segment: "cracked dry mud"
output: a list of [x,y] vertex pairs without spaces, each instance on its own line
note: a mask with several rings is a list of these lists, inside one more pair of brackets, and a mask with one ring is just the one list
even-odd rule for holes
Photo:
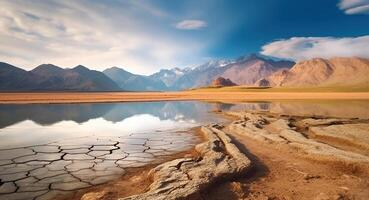
[[246,173],[251,168],[251,162],[236,146],[226,133],[221,130],[223,126],[215,125],[208,126],[203,126],[201,129],[207,139],[207,141],[196,146],[195,149],[198,154],[198,158],[182,158],[167,162],[156,167],[149,172],[149,176],[153,176],[153,182],[146,193],[141,194],[121,199],[122,200],[149,200],[153,199],[157,200],[172,199],[201,199],[202,192],[220,181],[225,181]]
[[190,149],[200,140],[195,134],[182,131],[172,132],[174,131],[163,132],[161,131],[154,134],[136,133],[130,135],[118,137],[98,137],[94,136],[75,138],[38,145],[9,149],[0,149],[0,199],[29,199],[44,200],[53,199],[60,195],[66,195],[78,190],[105,183],[118,178],[125,173],[125,169],[132,167],[138,167],[157,162],[165,156]]
[[[244,178],[252,167],[257,168],[257,162],[252,161],[248,158],[243,150],[239,149],[241,140],[233,140],[235,134],[245,136],[245,140],[250,140],[257,146],[259,142],[271,144],[277,149],[281,146],[287,147],[290,158],[298,155],[299,159],[306,161],[304,155],[315,160],[333,161],[342,164],[353,164],[358,166],[363,164],[364,170],[368,171],[369,160],[367,148],[361,144],[367,140],[369,120],[361,119],[337,119],[321,117],[307,117],[275,114],[264,112],[228,112],[226,113],[240,118],[224,126],[216,124],[201,127],[207,141],[195,147],[196,156],[181,158],[164,163],[150,170],[147,176],[152,181],[143,193],[126,197],[122,195],[121,200],[164,199],[228,199],[227,194],[216,194],[217,198],[210,192],[215,187],[226,183],[231,180],[238,181]],[[305,187],[307,182],[317,180],[330,186],[337,186],[335,180],[341,178],[334,174],[334,180],[320,175],[306,173],[294,168],[294,173],[303,174],[304,185],[299,187]],[[241,199],[269,199],[264,188],[253,191],[244,190],[240,182],[235,183],[235,187],[239,187],[237,193]],[[103,188],[99,191],[85,194],[81,199],[103,199],[110,191]],[[284,180],[283,184],[279,185],[277,194],[287,199],[292,194],[283,192],[296,182]],[[354,150],[347,148],[342,141],[358,144],[358,149]],[[277,170],[291,171],[291,167],[282,167],[272,172],[276,175],[282,175]],[[311,199],[313,192],[304,191],[304,199]],[[362,192],[359,196],[367,196],[361,185],[356,185],[357,189]],[[346,193],[331,195],[333,197],[345,198]],[[294,188],[299,191],[303,192],[302,188]],[[289,150],[297,150],[295,154]],[[278,185],[278,179],[284,178],[276,176]],[[208,198],[209,194],[214,196]],[[316,199],[320,199],[319,194]],[[294,167],[298,166],[295,162]]]

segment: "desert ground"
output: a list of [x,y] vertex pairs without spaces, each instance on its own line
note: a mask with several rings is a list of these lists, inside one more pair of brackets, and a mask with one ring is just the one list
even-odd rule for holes
[[[303,199],[328,200],[351,199],[369,199],[369,132],[368,119],[354,118],[344,115],[335,118],[331,117],[303,114],[296,112],[229,111],[215,110],[219,117],[228,119],[226,123],[213,124],[200,127],[197,132],[203,137],[203,141],[192,150],[175,155],[161,164],[151,165],[131,170],[120,179],[105,184],[82,190],[70,196],[60,196],[60,199],[103,200],[114,199],[134,200],[143,199],[206,199],[212,200],[229,199],[248,199],[252,200],[271,199]],[[212,88],[192,91],[174,92],[148,92],[132,93],[126,92],[112,93],[0,93],[0,103],[6,104],[53,103],[126,102],[153,101],[177,101],[190,100],[231,102],[269,100],[369,100],[369,92],[315,91],[298,92],[294,91],[233,91],[227,90],[221,91]]]
[[193,100],[212,101],[216,100],[221,101],[236,101],[269,100],[298,100],[309,99],[342,100],[346,99],[357,100],[362,100],[369,99],[369,92],[344,92],[337,90],[322,90],[314,91],[308,90],[304,91],[288,90],[267,90],[253,89],[241,90],[232,88],[228,89],[220,88],[222,89],[204,89],[175,92],[48,92],[36,93],[0,93],[0,103],[4,104],[11,103],[64,103],[86,103],[119,102],[134,102],[157,101],[174,101]]
[[105,199],[200,199],[218,200],[225,199],[248,199],[253,200],[276,199],[307,199],[323,200],[356,199],[369,199],[369,148],[368,143],[369,123],[368,119],[334,118],[310,116],[287,115],[265,112],[230,111],[217,113],[230,121],[224,124],[215,124],[201,127],[198,132],[204,136],[204,142],[200,144],[192,151],[177,155],[177,159],[169,161],[158,166],[149,166],[135,171],[117,181],[79,192],[75,195],[67,198],[88,200]]

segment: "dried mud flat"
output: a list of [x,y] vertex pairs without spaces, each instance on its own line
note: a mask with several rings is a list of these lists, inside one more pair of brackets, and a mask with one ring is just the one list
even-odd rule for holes
[[136,168],[166,161],[179,152],[190,150],[200,139],[194,134],[190,134],[189,131],[160,131],[153,134],[149,134],[145,132],[115,137],[101,137],[92,135],[90,136],[66,139],[45,144],[39,144],[31,146],[4,149],[0,149],[0,199],[12,200],[13,199],[29,199],[46,200],[59,198],[62,199],[71,199],[76,191],[100,185],[109,182],[114,181],[129,172],[132,168]]
[[81,197],[85,200],[100,199],[120,199],[125,200],[148,199],[304,199],[326,200],[335,199],[369,199],[369,161],[368,150],[369,120],[363,119],[352,119],[300,116],[282,115],[265,112],[227,112],[222,114],[232,117],[233,121],[224,125],[216,124],[202,127],[202,133],[208,138],[204,143],[197,145],[193,154],[164,163],[142,174],[137,174],[132,180],[146,181],[146,187],[132,196],[122,193],[109,198],[112,194],[106,187],[86,194]]
[[[121,179],[78,191],[78,195],[67,199],[98,200],[119,199],[124,200],[159,199],[256,199],[313,199],[318,200],[369,199],[369,120],[353,118],[335,118],[285,115],[266,112],[228,112],[220,113],[232,120],[224,124],[214,124],[201,127],[201,132],[206,140],[197,146],[188,154],[176,155],[183,158],[171,159],[156,166],[151,165],[126,175],[118,174],[112,175]],[[14,189],[14,185],[19,183],[15,180],[1,185],[1,189]],[[114,149],[120,143],[112,143],[101,146]],[[63,167],[69,171],[66,175],[75,173],[69,169],[70,164]],[[87,179],[81,182],[93,183],[88,178],[89,174],[85,174]],[[18,158],[9,159],[13,162],[20,162]],[[61,187],[73,187],[72,183]],[[58,147],[59,151],[64,151],[64,147]],[[26,175],[34,174],[26,170]],[[51,184],[52,188],[58,186],[57,184]],[[137,145],[145,147],[146,143]],[[28,156],[20,156],[22,160]],[[39,181],[43,181],[43,177],[39,177]],[[13,179],[15,174],[10,173]],[[92,166],[98,166],[99,162]],[[52,148],[46,150],[52,151]]]

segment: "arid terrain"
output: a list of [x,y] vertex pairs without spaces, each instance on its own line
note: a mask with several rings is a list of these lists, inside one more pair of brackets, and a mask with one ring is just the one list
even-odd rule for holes
[[248,199],[253,200],[276,199],[306,199],[325,200],[356,199],[363,200],[369,198],[369,193],[367,189],[369,185],[369,120],[354,118],[337,118],[318,116],[289,115],[264,112],[226,111],[218,114],[230,120],[226,123],[203,126],[199,132],[206,139],[191,152],[176,155],[177,159],[156,166],[151,166],[129,173],[124,179],[79,192],[73,199],[93,200],[102,199],[203,199],[215,200],[226,199]]
[[227,87],[225,88],[218,88],[200,89],[191,91],[175,92],[81,92],[77,93],[73,92],[56,92],[52,93],[48,92],[38,93],[0,93],[0,103],[4,104],[11,103],[73,103],[104,102],[134,102],[157,101],[172,101],[195,100],[200,100],[209,101],[213,100],[228,101],[239,101],[262,100],[274,100],[319,99],[369,99],[369,92],[364,91],[356,92],[335,91],[330,89],[326,90],[307,90],[307,92],[290,89],[292,90],[264,89],[248,89]]
[[[140,167],[126,168],[124,174],[114,175],[120,178],[83,188],[77,191],[51,194],[56,199],[108,200],[119,199],[129,200],[152,199],[188,199],[192,200],[203,199],[209,200],[236,199],[262,200],[267,199],[299,199],[330,200],[353,199],[365,200],[369,198],[369,131],[369,119],[366,113],[369,93],[365,92],[320,91],[296,92],[291,89],[286,91],[267,89],[265,92],[251,88],[229,87],[231,88],[205,88],[192,91],[175,92],[105,93],[1,93],[0,100],[1,104],[60,103],[87,103],[153,101],[173,101],[196,100],[211,102],[224,102],[224,104],[214,103],[213,111],[218,117],[226,120],[222,122],[216,122],[199,127],[196,132],[202,139],[196,147],[164,158],[159,162]],[[235,104],[233,109],[222,109],[230,102],[251,101],[260,101],[260,109],[246,110],[247,104]],[[271,104],[264,110],[262,102],[280,100]],[[353,103],[349,110],[343,110],[345,103]]]

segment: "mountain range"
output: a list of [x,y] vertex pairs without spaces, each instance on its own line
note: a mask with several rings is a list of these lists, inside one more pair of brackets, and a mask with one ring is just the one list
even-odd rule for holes
[[337,57],[335,58],[327,59],[317,58],[305,61],[301,61],[288,70],[282,70],[271,75],[266,78],[264,84],[269,86],[286,87],[295,87],[318,86],[352,86],[369,85],[369,59],[359,58],[353,58]]
[[213,81],[221,77],[238,85],[255,86],[289,87],[317,86],[336,85],[369,85],[369,60],[362,58],[340,58],[324,59],[318,58],[295,63],[291,61],[283,60],[278,60],[255,54],[252,54],[232,60],[213,60],[193,68],[181,68],[163,69],[149,76],[140,75],[131,73],[121,68],[115,67],[108,68],[102,72],[89,69],[80,65],[73,68],[63,68],[50,64],[43,64],[29,71],[24,70],[6,63],[0,62],[0,91],[157,91],[180,90],[207,86],[212,84]]
[[156,79],[146,76],[141,75],[133,74],[122,69],[117,67],[113,67],[105,70],[103,72],[105,75],[117,83],[119,87],[123,90],[130,91],[163,91],[168,89],[167,87],[162,80],[158,79]]
[[121,90],[120,87],[116,83],[101,72],[89,69],[80,65],[70,69],[65,69],[49,64],[44,64],[37,67],[30,71],[26,71],[6,63],[0,63],[0,90],[3,91],[117,91]]

